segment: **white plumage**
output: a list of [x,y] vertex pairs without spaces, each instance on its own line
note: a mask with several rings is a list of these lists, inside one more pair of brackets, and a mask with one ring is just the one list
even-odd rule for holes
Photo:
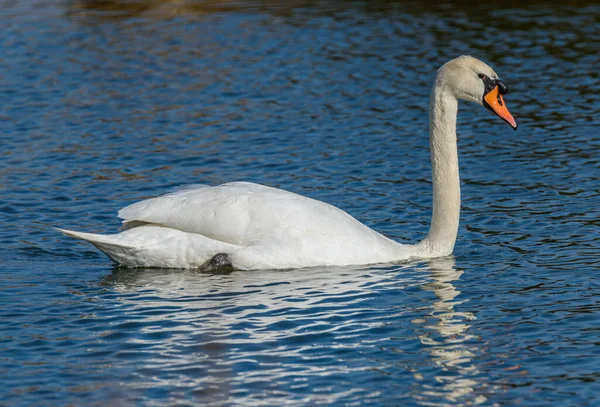
[[430,135],[433,173],[433,212],[430,232],[423,241],[415,245],[400,244],[367,227],[342,210],[326,203],[283,190],[246,182],[229,183],[214,187],[197,186],[136,203],[120,210],[118,216],[124,220],[121,233],[113,235],[101,235],[57,229],[66,234],[90,242],[122,266],[139,267],[195,268],[204,264],[219,253],[226,254],[235,269],[296,268],[317,266],[352,265],[395,262],[414,257],[435,257],[447,255],[452,252],[456,238],[460,208],[460,189],[455,129],[458,97],[482,104],[485,89],[477,75],[482,73],[492,79],[498,76],[482,62],[470,57],[460,57],[444,65],[438,73],[432,93],[430,112],[432,122]]
[[345,212],[329,204],[286,191],[252,183],[236,182],[213,187],[190,189],[138,202],[120,210],[119,215],[124,221],[124,231],[116,235],[98,235],[60,230],[65,233],[89,241],[118,263],[125,266],[191,268],[198,267],[218,253],[226,253],[236,269],[281,268],[295,268],[322,265],[337,265],[381,263],[404,259],[411,257],[411,246],[398,244],[362,224]]

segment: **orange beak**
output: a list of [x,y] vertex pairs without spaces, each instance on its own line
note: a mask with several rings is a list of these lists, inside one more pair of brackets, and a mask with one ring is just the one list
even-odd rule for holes
[[509,111],[506,106],[502,95],[500,94],[498,85],[496,86],[484,96],[484,103],[485,107],[494,112],[498,116],[509,124],[515,130],[517,129],[517,125],[515,120]]

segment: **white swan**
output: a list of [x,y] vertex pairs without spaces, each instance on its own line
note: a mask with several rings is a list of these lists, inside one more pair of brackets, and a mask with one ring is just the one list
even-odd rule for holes
[[241,182],[184,190],[139,202],[120,210],[118,216],[124,220],[120,234],[101,235],[57,229],[65,234],[88,241],[120,265],[132,267],[205,268],[225,266],[237,269],[296,268],[326,265],[334,266],[387,263],[413,258],[429,258],[449,255],[453,250],[458,230],[460,206],[460,191],[456,131],[458,99],[475,102],[489,109],[516,129],[516,123],[506,107],[502,97],[508,89],[488,65],[470,56],[461,56],[443,65],[438,72],[432,90],[430,104],[430,139],[433,191],[433,210],[430,231],[424,240],[414,245],[400,244],[367,227],[342,210],[325,203],[289,192],[257,184]]

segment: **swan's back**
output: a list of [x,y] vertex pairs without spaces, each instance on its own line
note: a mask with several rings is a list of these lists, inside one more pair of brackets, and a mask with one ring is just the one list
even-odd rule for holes
[[119,211],[119,216],[126,222],[140,222],[160,225],[186,232],[200,234],[212,239],[237,245],[246,246],[268,239],[296,236],[301,236],[303,240],[310,239],[319,241],[342,235],[351,240],[353,236],[376,235],[383,237],[362,224],[345,212],[329,204],[283,190],[246,182],[236,182],[213,187],[206,186],[185,190],[138,202]]

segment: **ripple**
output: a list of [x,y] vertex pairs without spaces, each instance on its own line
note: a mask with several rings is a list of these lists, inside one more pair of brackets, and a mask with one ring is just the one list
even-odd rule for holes
[[[0,108],[0,216],[3,226],[0,236],[0,366],[1,404],[150,405],[463,405],[596,406],[599,399],[597,343],[598,331],[598,182],[597,93],[598,5],[583,0],[570,5],[535,1],[527,7],[393,2],[338,3],[269,2],[161,2],[76,1],[6,4],[0,17],[3,28],[0,85],[4,103]],[[115,269],[97,250],[54,233],[50,225],[110,233],[118,228],[117,209],[182,184],[248,180],[282,187],[340,206],[367,224],[400,241],[417,241],[427,232],[431,203],[427,118],[429,92],[436,66],[464,52],[489,61],[512,88],[507,100],[520,126],[515,134],[476,106],[461,105],[458,126],[462,182],[463,210],[455,257],[390,266],[215,274],[192,271]]]

